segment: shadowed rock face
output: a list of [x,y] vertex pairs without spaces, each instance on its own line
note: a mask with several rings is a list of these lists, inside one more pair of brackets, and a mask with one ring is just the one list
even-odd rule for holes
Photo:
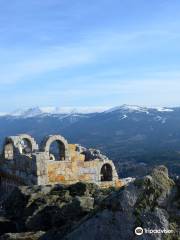
[[11,230],[11,232],[15,232],[17,231],[16,226],[16,224],[8,219],[4,217],[0,217],[0,235],[4,233],[10,232],[8,231]]
[[54,227],[60,227],[78,220],[84,216],[91,210],[93,209],[94,205],[93,191],[99,190],[96,186],[97,185],[89,184],[78,183],[70,186],[57,185],[26,187],[20,187],[15,189],[5,202],[4,205],[6,216],[13,221],[17,223],[17,227],[18,231],[22,231],[29,230],[27,231],[41,230],[46,231]]
[[[180,186],[179,182],[174,182],[169,178],[167,169],[163,166],[159,166],[152,171],[151,175],[138,179],[121,189],[111,189],[101,190],[97,185],[80,183],[68,186],[59,185],[49,186],[19,187],[12,193],[4,203],[6,217],[12,222],[16,222],[16,233],[6,234],[0,237],[0,239],[13,239],[34,240],[38,239],[45,240],[57,240],[61,239],[66,240],[97,240],[111,240],[118,239],[127,240],[131,239],[152,240],[163,239],[172,240],[180,238],[176,229],[180,226]],[[175,232],[169,235],[157,234],[152,235],[147,234],[137,237],[134,234],[134,229],[138,226],[149,229],[170,229]]]

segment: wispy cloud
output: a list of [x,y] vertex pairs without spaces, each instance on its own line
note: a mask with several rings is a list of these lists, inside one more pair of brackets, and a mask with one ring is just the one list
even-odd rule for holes
[[[79,43],[75,43],[70,45],[60,46],[52,46],[45,49],[34,51],[33,55],[31,51],[29,53],[28,49],[22,53],[22,50],[19,51],[25,56],[23,58],[17,55],[19,49],[15,49],[14,53],[7,50],[3,49],[1,56],[5,58],[9,56],[9,63],[3,66],[3,62],[0,72],[0,84],[10,84],[15,83],[19,81],[25,81],[35,75],[42,73],[46,73],[53,70],[60,70],[65,68],[69,69],[75,66],[82,66],[88,64],[95,63],[110,55],[116,57],[119,53],[121,58],[126,54],[132,53],[137,54],[137,52],[145,47],[145,43],[147,45],[152,44],[150,41],[142,44],[141,38],[148,38],[149,35],[153,35],[157,37],[162,34],[165,37],[169,36],[168,32],[164,31],[161,32],[157,31],[147,30],[145,31],[140,31],[128,33],[122,33],[102,32],[96,36],[86,37],[86,39]],[[11,61],[10,59],[12,55],[13,59]],[[177,34],[178,38],[180,35]]]
[[48,49],[48,51],[45,51],[43,54],[34,56],[30,59],[26,59],[23,61],[8,64],[8,66],[0,71],[0,83],[3,84],[10,84],[15,83],[19,81],[26,81],[30,78],[37,74],[44,73],[54,70],[58,69],[60,70],[64,68],[69,68],[73,66],[76,66],[80,64],[85,64],[92,61],[92,55],[88,52],[80,48],[78,49],[70,49],[72,48],[65,49],[60,47]]

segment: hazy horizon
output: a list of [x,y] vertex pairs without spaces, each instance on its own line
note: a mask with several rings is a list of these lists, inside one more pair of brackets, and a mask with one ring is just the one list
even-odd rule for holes
[[0,112],[10,112],[20,108],[28,108],[34,106],[60,106],[76,108],[78,106],[87,108],[120,106],[125,103],[130,105],[175,107],[180,105],[179,91],[180,87],[180,72],[179,68],[180,62],[180,14],[180,2],[176,0],[172,2],[164,0],[156,1],[136,0],[124,0],[120,1],[116,0],[85,1],[81,0],[73,1],[56,0],[38,1],[34,0],[30,1],[16,0],[10,2],[0,1],[0,91],[1,99]]

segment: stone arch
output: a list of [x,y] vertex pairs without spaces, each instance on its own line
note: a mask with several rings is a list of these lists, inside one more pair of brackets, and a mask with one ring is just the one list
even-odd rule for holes
[[113,169],[111,165],[112,164],[106,163],[102,165],[100,173],[101,179],[101,181],[112,181],[113,179]]
[[6,138],[4,144],[3,148],[3,152],[4,158],[8,160],[12,160],[14,157],[14,143],[12,139],[10,138]]
[[29,154],[33,152],[38,151],[38,145],[35,140],[35,139],[30,136],[31,135],[26,134],[22,134],[18,136],[19,138],[19,142],[18,147],[21,154]]
[[14,158],[14,155],[25,154],[29,154],[38,150],[38,146],[35,140],[30,135],[24,134],[20,134],[22,135],[14,136],[10,136],[5,139],[5,142],[3,148],[4,158],[9,160]]
[[[51,160],[53,160],[68,161],[70,160],[69,151],[69,146],[67,141],[63,136],[59,135],[50,135],[45,138],[42,144],[42,151],[48,153],[50,161]],[[54,143],[58,144],[57,145],[57,150],[59,151],[59,156],[57,156],[58,154],[53,154],[53,152],[51,152],[51,145]]]

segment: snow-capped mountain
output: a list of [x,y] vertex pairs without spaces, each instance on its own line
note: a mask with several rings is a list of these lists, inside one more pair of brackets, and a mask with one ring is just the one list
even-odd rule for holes
[[18,109],[8,114],[6,114],[6,115],[14,117],[22,117],[24,118],[29,117],[33,117],[43,114],[42,110],[38,107],[34,107],[36,108],[22,109]]
[[151,108],[139,106],[133,105],[124,105],[116,107],[106,110],[105,113],[108,113],[116,111],[124,112],[128,113],[133,112],[138,112],[142,113],[143,112],[147,114],[148,114],[152,111],[163,112],[172,112],[174,111],[173,108],[169,109],[171,108],[161,107],[151,107]]
[[43,117],[43,116],[60,115],[73,115],[80,114],[99,113],[103,113],[110,114],[108,113],[118,112],[126,114],[131,113],[144,113],[148,114],[151,112],[172,112],[175,110],[172,108],[158,107],[150,108],[133,105],[123,105],[121,106],[115,107],[108,109],[105,107],[80,107],[76,108],[68,107],[36,107],[24,109],[18,109],[10,113],[0,113],[0,117],[2,116],[6,116],[20,118],[28,118],[40,116]]
[[18,109],[12,112],[8,113],[0,113],[0,117],[3,116],[13,117],[20,118],[28,118],[40,116],[43,117],[43,116],[60,115],[70,115],[85,114],[102,112],[107,108],[99,107],[80,107],[76,108],[70,107],[34,107],[32,108],[22,109]]
[[119,106],[112,108],[111,108],[105,111],[105,113],[110,113],[116,111],[131,112],[148,112],[148,108],[144,107],[142,107],[134,105],[121,105],[123,106]]

